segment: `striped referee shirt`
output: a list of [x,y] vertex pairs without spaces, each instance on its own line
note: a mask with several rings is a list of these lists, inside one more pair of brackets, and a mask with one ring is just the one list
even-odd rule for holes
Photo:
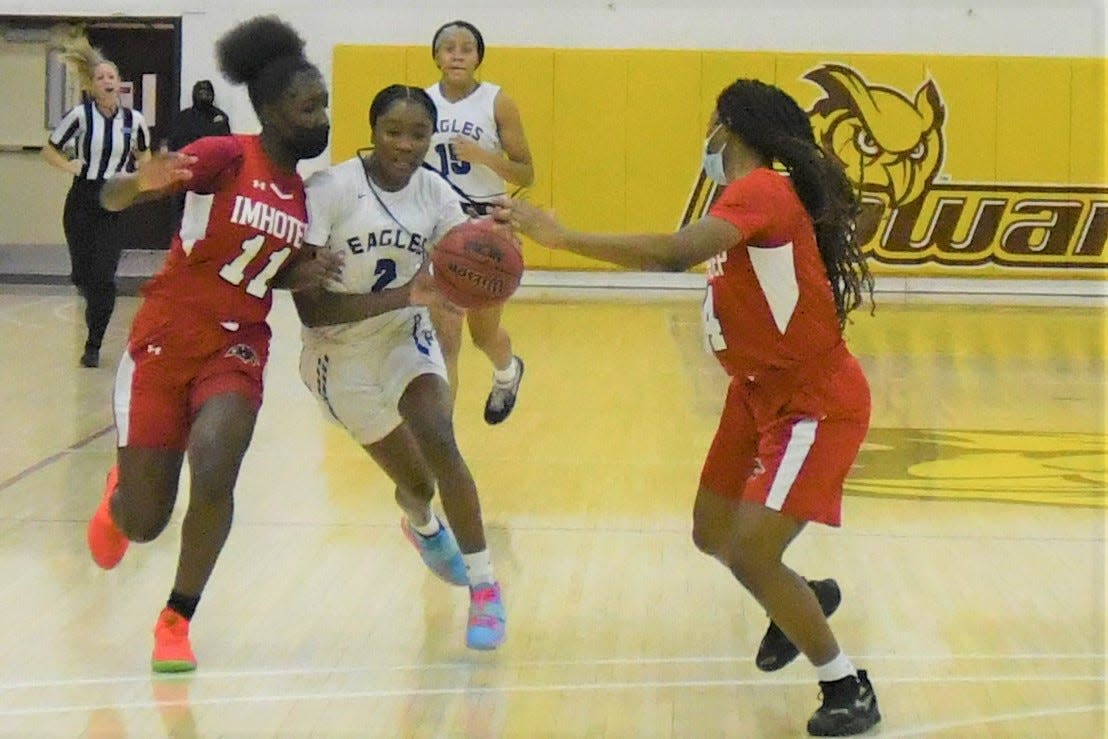
[[78,178],[95,181],[103,180],[120,171],[132,172],[135,168],[135,154],[150,149],[150,134],[144,118],[140,112],[121,106],[111,118],[106,118],[92,100],[72,108],[62,119],[49,137],[49,143],[60,152],[71,144],[75,149],[76,157],[85,162]]

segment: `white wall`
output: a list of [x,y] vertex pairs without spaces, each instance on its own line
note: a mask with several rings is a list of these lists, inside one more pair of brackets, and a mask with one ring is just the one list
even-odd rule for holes
[[[343,43],[429,44],[431,34],[441,23],[461,17],[480,27],[489,45],[618,48],[686,48],[850,52],[886,52],[1050,56],[1103,56],[1105,52],[1105,0],[813,0],[474,0],[470,2],[435,0],[271,0],[249,3],[244,0],[85,0],[0,0],[0,15],[83,15],[182,16],[182,105],[191,104],[191,84],[198,79],[212,79],[218,105],[227,111],[237,132],[257,131],[257,122],[244,90],[228,85],[218,72],[213,51],[213,40],[238,22],[259,13],[277,13],[295,26],[307,40],[307,54],[330,80],[332,46]],[[46,220],[25,237],[33,243],[60,243],[60,217]],[[43,195],[62,185],[42,168],[40,181],[20,185]],[[327,161],[327,154],[303,168],[308,173]]]
[[[848,10],[834,10],[829,0],[576,0],[477,0],[469,2],[331,0],[323,14],[311,8],[311,3],[274,2],[272,7],[303,33],[308,42],[307,52],[330,79],[331,46],[342,43],[429,44],[432,32],[444,22],[461,17],[480,27],[488,45],[620,48],[697,48],[787,50],[927,52],[1015,55],[1095,56],[1105,53],[1105,0],[926,0],[906,3],[895,0],[853,0]],[[211,11],[186,15],[182,21],[186,53],[183,59],[182,80],[207,78],[222,83],[207,43],[250,12],[236,16]],[[217,93],[237,127],[257,125],[244,95],[221,89]]]
[[522,45],[620,47],[695,47],[894,51],[940,51],[960,53],[1099,55],[1104,49],[1105,0],[771,0],[409,0],[277,0],[249,3],[244,0],[99,0],[68,1],[0,0],[0,14],[182,15],[211,20],[200,25],[217,33],[240,19],[259,13],[276,13],[296,22],[307,34],[325,46],[335,41],[401,43],[421,42],[440,21],[461,17],[474,21],[496,43]]
[[762,50],[889,52],[1053,56],[1102,56],[1105,52],[1105,0],[784,0],[474,0],[467,2],[436,0],[277,0],[249,3],[242,0],[119,0],[71,2],[60,1],[0,0],[0,14],[182,15],[183,19],[182,102],[189,105],[192,80],[213,79],[220,106],[227,110],[237,130],[252,130],[257,124],[244,92],[230,88],[220,77],[213,56],[212,41],[237,22],[259,13],[277,13],[297,27],[308,41],[307,52],[329,79],[332,45],[341,43],[428,44],[432,31],[444,22],[461,17],[480,27],[489,45],[621,48],[708,48]]

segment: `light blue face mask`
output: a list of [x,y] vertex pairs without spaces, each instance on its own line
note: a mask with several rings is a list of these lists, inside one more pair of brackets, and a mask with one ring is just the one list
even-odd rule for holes
[[707,177],[721,187],[728,184],[727,176],[725,172],[723,160],[723,152],[726,147],[726,141],[719,151],[713,153],[708,151],[709,144],[715,135],[723,126],[720,123],[709,135],[705,141],[702,159],[702,167],[704,172]]

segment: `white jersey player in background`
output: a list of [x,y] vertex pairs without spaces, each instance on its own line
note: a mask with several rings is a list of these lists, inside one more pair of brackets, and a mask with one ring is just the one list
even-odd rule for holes
[[[531,156],[517,105],[499,86],[476,80],[476,70],[483,60],[485,47],[481,32],[471,24],[458,19],[440,27],[432,38],[432,54],[442,74],[439,82],[426,89],[438,109],[437,127],[425,160],[446,178],[460,194],[469,212],[482,216],[490,199],[506,194],[506,182],[518,188],[529,186],[534,178]],[[486,422],[496,424],[506,419],[514,407],[524,368],[522,361],[513,352],[510,336],[501,325],[502,303],[492,306],[468,311],[466,320],[473,343],[486,354],[494,366],[494,383],[487,400],[484,415]],[[441,340],[452,388],[457,392],[457,367],[461,344],[462,315],[435,310],[433,316]]]
[[[423,89],[395,84],[378,92],[370,107],[372,153],[350,159],[312,176],[307,183],[309,222],[306,243],[344,254],[341,281],[293,295],[303,325],[300,375],[327,415],[345,427],[396,484],[396,499],[404,513],[400,527],[430,568],[444,581],[471,588],[467,646],[478,649],[495,649],[505,637],[505,615],[486,542],[477,487],[455,441],[452,423],[453,398],[441,350],[425,303],[437,303],[423,263],[431,245],[449,229],[467,220],[458,196],[440,176],[421,166],[435,126],[436,107]],[[452,533],[432,512],[431,501],[437,485]]]

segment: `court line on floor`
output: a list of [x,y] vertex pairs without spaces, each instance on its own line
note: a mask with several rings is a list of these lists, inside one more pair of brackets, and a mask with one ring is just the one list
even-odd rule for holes
[[[433,697],[437,696],[526,694],[530,693],[613,692],[642,690],[747,687],[771,687],[811,685],[812,679],[794,679],[788,680],[756,678],[744,679],[614,682],[523,684],[501,686],[470,686],[431,688],[405,688],[293,693],[191,699],[184,697],[169,701],[146,700],[120,703],[65,704],[8,709],[0,707],[0,717],[12,717],[87,712],[105,709],[144,709],[176,704],[193,708],[201,706],[222,706],[267,703],[308,702],[346,700]],[[884,679],[878,685],[1016,682],[1101,682],[1102,678],[1098,676],[971,676],[963,678],[936,677],[932,678],[911,677]],[[1091,705],[1065,709],[1043,709],[1087,712],[1103,710],[1103,706]]]
[[[1104,536],[1082,534],[1071,536],[1027,534],[985,534],[966,532],[956,532],[947,534],[910,532],[906,533],[856,530],[849,532],[852,537],[897,541],[921,540],[932,541],[964,541],[979,542],[986,541],[1009,542],[1054,542],[1070,544],[1101,543],[1105,541]],[[601,531],[607,534],[663,534],[668,536],[689,537],[689,527],[683,522],[670,525],[654,526],[611,525],[601,529],[584,525],[578,526],[556,525],[552,526],[526,525],[499,522],[495,520],[486,521],[486,530],[520,533],[538,532],[542,533],[595,535]],[[308,522],[257,518],[235,522],[236,528],[282,528],[390,529],[396,527],[391,519],[371,522],[322,521]],[[840,532],[814,530],[807,536],[816,537],[827,537],[838,536]],[[1093,507],[1065,506],[1054,506],[1060,509],[1072,509],[1093,510]],[[960,501],[928,501],[921,502],[944,502],[955,503]]]
[[977,717],[969,719],[939,722],[908,728],[889,730],[882,729],[879,734],[883,737],[906,737],[930,735],[936,732],[955,730],[963,728],[976,727],[988,724],[1008,723],[1023,720],[1082,714],[1104,710],[1104,705],[1098,705],[1067,708],[1048,709]]
[[[588,660],[535,660],[503,663],[465,662],[445,662],[354,667],[288,668],[216,671],[202,671],[180,676],[192,682],[203,680],[292,677],[306,677],[320,674],[335,675],[355,675],[364,673],[423,672],[491,668],[502,670],[515,670],[541,668],[589,668],[609,666],[641,667],[662,665],[754,663],[749,656],[691,656],[687,657],[637,658],[604,658]],[[1096,660],[1103,665],[1108,654],[1094,653],[1033,653],[999,654],[970,653],[959,655],[910,655],[900,654],[878,655],[852,655],[852,659],[860,663],[875,661],[917,662],[978,661],[1012,661],[1021,662],[1047,660],[1063,661]],[[0,692],[85,685],[117,685],[149,682],[154,676],[150,673],[134,675],[27,681],[0,685]],[[805,679],[796,678],[768,683],[784,684],[811,682]],[[968,680],[979,679],[969,675]],[[1093,678],[1104,679],[1102,674]],[[951,680],[962,680],[951,676]]]
[[38,461],[7,479],[0,481],[0,492],[4,491],[27,477],[45,468],[66,456],[81,449],[114,430],[114,423],[94,432],[65,449],[48,456]]

